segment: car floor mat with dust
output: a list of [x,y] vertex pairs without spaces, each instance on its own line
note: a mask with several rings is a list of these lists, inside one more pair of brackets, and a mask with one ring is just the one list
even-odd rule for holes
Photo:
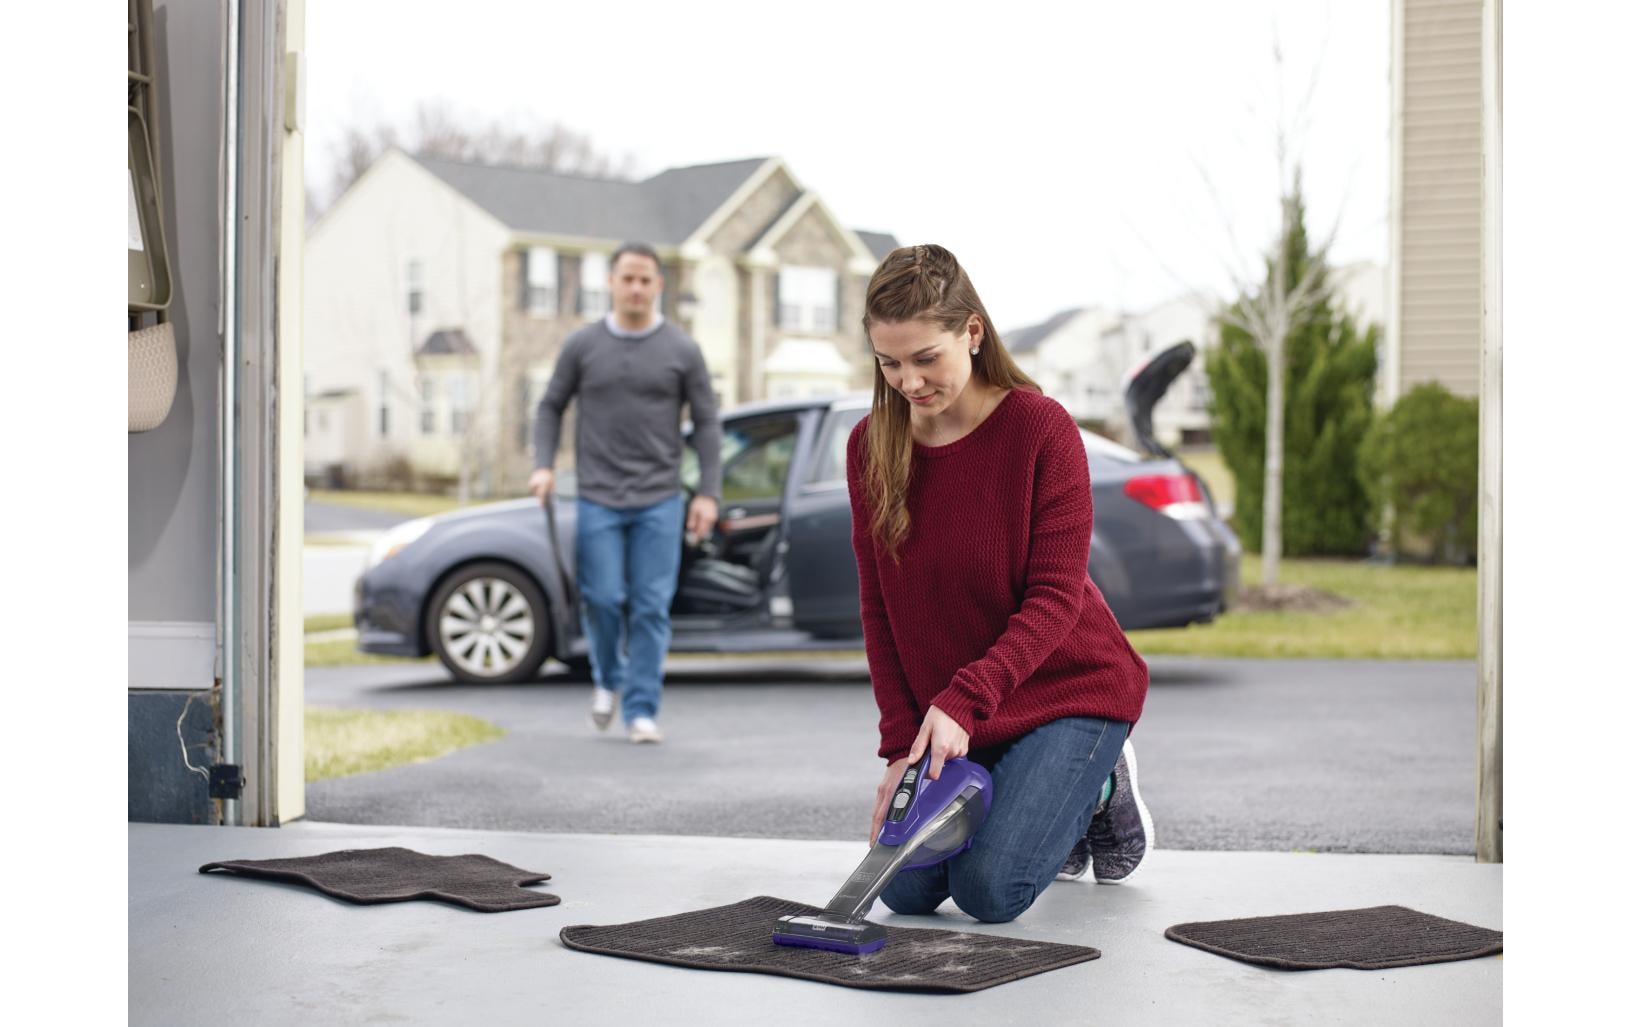
[[551,878],[548,873],[530,872],[481,854],[436,856],[400,847],[342,850],[307,857],[209,862],[198,869],[200,873],[221,870],[240,875],[303,884],[340,899],[364,905],[430,898],[460,905],[482,912],[499,912],[556,905],[561,901],[558,895],[528,890],[522,886],[541,883]]
[[1373,970],[1477,958],[1502,952],[1503,932],[1426,914],[1403,906],[1385,905],[1366,908],[1177,924],[1165,930],[1166,938],[1243,962],[1287,970],[1342,968]]
[[858,955],[807,948],[777,946],[771,932],[779,917],[788,914],[816,916],[821,908],[760,895],[734,904],[609,926],[578,925],[562,928],[560,938],[568,947],[582,951],[707,970],[765,973],[863,989],[947,993],[966,993],[1099,958],[1099,950],[1089,947],[932,928],[887,927],[887,944],[879,951]]

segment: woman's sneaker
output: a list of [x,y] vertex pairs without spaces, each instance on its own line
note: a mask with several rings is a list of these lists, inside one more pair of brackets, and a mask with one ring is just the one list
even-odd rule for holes
[[1137,763],[1132,744],[1127,741],[1112,773],[1112,793],[1103,810],[1091,822],[1085,839],[1095,879],[1099,884],[1118,884],[1127,880],[1139,869],[1147,852],[1154,847],[1153,822],[1137,788]]
[[1056,879],[1061,880],[1076,881],[1084,877],[1091,862],[1088,837],[1084,835],[1075,845],[1067,857],[1064,864],[1056,875]]
[[[1077,881],[1084,877],[1091,862],[1089,838],[1085,833],[1073,847],[1060,870],[1056,875],[1057,880]],[[1095,808],[1093,819],[1097,818],[1105,811],[1108,801],[1108,788],[1111,783],[1107,780],[1105,784],[1106,791]]]

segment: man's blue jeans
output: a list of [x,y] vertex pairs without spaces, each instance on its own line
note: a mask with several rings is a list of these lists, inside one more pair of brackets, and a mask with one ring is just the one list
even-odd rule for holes
[[621,694],[624,723],[639,717],[655,717],[660,704],[663,663],[671,635],[669,612],[676,586],[681,553],[682,497],[678,495],[643,508],[616,509],[581,498],[577,500],[577,567],[582,616],[595,684]]
[[899,914],[929,914],[950,897],[962,911],[984,922],[999,923],[1013,920],[1027,909],[1054,879],[1075,843],[1083,837],[1095,811],[1105,781],[1112,771],[1131,726],[1126,722],[1090,718],[1062,718],[1039,727],[1009,744],[971,752],[969,757],[991,771],[993,786],[991,811],[967,852],[937,866],[900,873],[881,894],[882,902]]

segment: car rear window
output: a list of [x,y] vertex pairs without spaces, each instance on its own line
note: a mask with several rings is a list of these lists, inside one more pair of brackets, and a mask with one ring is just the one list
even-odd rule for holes
[[1138,463],[1143,461],[1144,457],[1136,451],[1082,428],[1080,432],[1085,448],[1089,455],[1122,463]]

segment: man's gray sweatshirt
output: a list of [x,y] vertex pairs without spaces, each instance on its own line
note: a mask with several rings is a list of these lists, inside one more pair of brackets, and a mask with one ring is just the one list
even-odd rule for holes
[[553,467],[559,440],[561,419],[573,396],[577,396],[576,459],[579,496],[620,510],[648,506],[672,496],[680,487],[682,407],[689,406],[700,470],[698,493],[718,499],[721,491],[720,426],[717,405],[700,346],[667,320],[641,335],[615,334],[608,327],[609,318],[581,328],[568,337],[537,411],[534,438],[535,467]]

